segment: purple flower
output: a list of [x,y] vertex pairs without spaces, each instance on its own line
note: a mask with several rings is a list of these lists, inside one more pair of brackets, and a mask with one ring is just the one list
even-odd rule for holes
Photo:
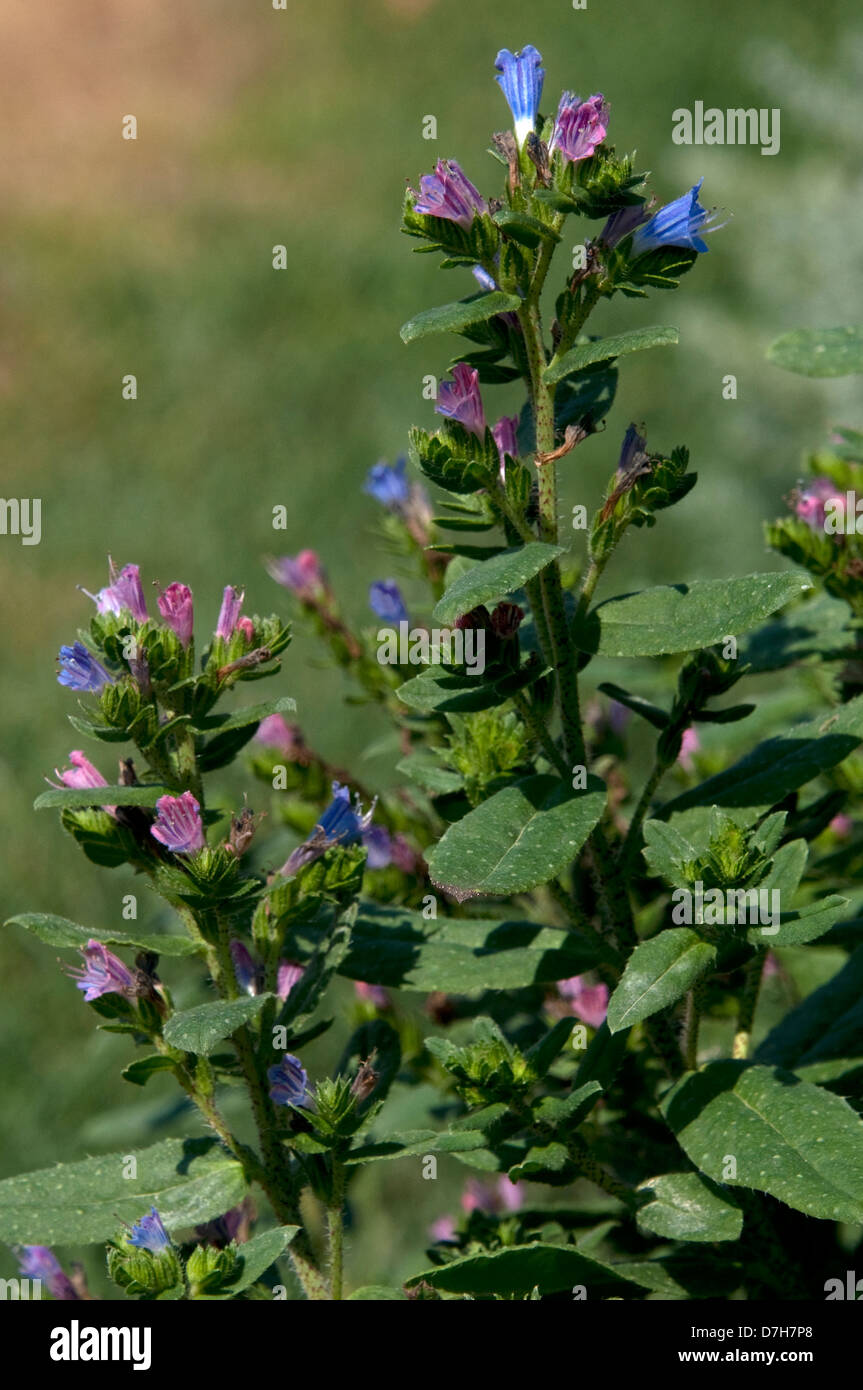
[[545,76],[541,55],[533,45],[528,45],[516,54],[507,49],[502,49],[495,59],[495,69],[499,75],[495,79],[501,87],[514,119],[514,129],[519,145],[523,144],[528,134],[534,130]]
[[576,976],[559,982],[557,987],[560,994],[569,1005],[571,1012],[583,1022],[594,1029],[599,1028],[605,1020],[609,995],[608,987],[603,983],[592,986],[585,983],[583,976]]
[[274,1104],[302,1107],[308,1104],[308,1076],[298,1058],[285,1052],[281,1063],[269,1068],[267,1074],[270,1085],[269,1095]]
[[176,634],[184,648],[188,647],[193,634],[193,593],[185,584],[174,582],[165,590],[159,594],[157,602],[161,617]]
[[140,580],[139,567],[133,564],[127,565],[119,572],[109,557],[110,583],[95,596],[89,595],[96,602],[99,613],[111,612],[117,615],[128,610],[138,623],[146,622],[148,618],[147,608]]
[[479,192],[466,176],[456,161],[439,159],[434,174],[423,175],[420,180],[420,193],[415,193],[414,212],[453,221],[468,231],[476,215],[482,215],[487,209],[487,204]]
[[452,369],[453,382],[441,382],[435,411],[448,418],[458,421],[468,430],[480,438],[484,437],[486,426],[484,410],[479,387],[479,372],[464,363],[457,363]]
[[406,506],[410,498],[410,485],[405,475],[407,460],[403,455],[397,459],[395,465],[391,466],[384,461],[380,461],[371,468],[362,489],[389,510],[399,512]]
[[565,160],[575,163],[591,156],[606,137],[609,109],[602,94],[595,94],[583,102],[571,92],[564,92],[561,98],[549,147],[550,153],[558,148]]
[[283,960],[278,964],[277,979],[277,995],[284,1002],[305,973],[305,967],[296,962]]
[[221,638],[227,641],[233,634],[239,621],[245,591],[229,585],[224,588],[222,603],[215,634],[216,638]]
[[33,1280],[40,1280],[47,1288],[53,1299],[60,1301],[77,1301],[79,1297],[56,1257],[48,1247],[35,1245],[27,1245],[13,1248],[18,1263],[21,1276]]
[[797,516],[807,524],[812,530],[825,531],[827,505],[831,504],[831,511],[839,517],[844,517],[846,502],[845,496],[839,491],[837,485],[827,476],[819,476],[814,479],[805,490],[794,495],[795,511]]
[[635,470],[637,465],[640,469],[648,459],[646,452],[646,435],[642,434],[637,426],[633,423],[628,427],[623,440],[616,473],[617,479],[623,479]]
[[84,993],[85,1002],[91,1002],[105,994],[118,994],[128,999],[136,998],[139,992],[136,976],[123,962],[98,940],[91,939],[81,949],[84,959],[84,965],[79,967],[65,967],[70,977],[76,980],[76,987]]
[[132,1226],[127,1237],[128,1243],[138,1248],[145,1249],[155,1254],[171,1247],[172,1242],[155,1207],[151,1207],[151,1213],[141,1219]]
[[397,624],[408,620],[408,612],[398,586],[393,580],[386,580],[373,582],[369,590],[369,605],[375,615],[382,621]]
[[[55,768],[55,774],[60,780],[60,785],[70,788],[83,789],[97,788],[109,785],[101,773],[87,758],[83,751],[74,750],[69,753],[69,760],[72,765],[69,769],[60,770]],[[106,805],[102,809],[113,815],[116,810],[116,805]]]
[[205,847],[205,842],[199,804],[191,792],[187,791],[178,796],[165,795],[156,802],[156,819],[151,828],[151,834],[162,844],[174,853],[193,853]]
[[612,249],[650,218],[649,205],[642,203],[623,207],[611,215],[607,220],[603,229],[598,238],[607,248]]
[[76,640],[72,646],[62,646],[59,655],[61,670],[57,677],[58,683],[72,689],[96,694],[106,686],[114,683],[114,679],[95,657],[88,650],[81,641]]
[[230,952],[237,982],[242,990],[250,995],[256,995],[259,991],[259,973],[257,964],[248,949],[243,942],[235,939],[230,942]]
[[719,212],[704,209],[699,203],[698,198],[703,182],[703,176],[691,190],[658,210],[646,224],[636,230],[632,243],[632,256],[636,257],[659,247],[672,246],[682,247],[705,253],[709,249],[700,234],[717,229],[725,224],[715,222]]
[[505,457],[517,458],[519,453],[517,435],[519,416],[508,417],[504,416],[492,428],[492,434],[498,449],[500,461],[500,474],[501,482],[505,482]]
[[312,833],[304,843],[294,850],[280,871],[283,875],[290,877],[306,865],[317,859],[333,846],[357,843],[371,822],[374,806],[364,813],[358,798],[352,807],[349,789],[333,781],[333,799],[322,815],[320,820]]
[[285,556],[267,562],[268,573],[280,584],[292,591],[297,597],[306,602],[313,603],[326,595],[327,582],[319,557],[315,551],[307,549],[298,553],[296,557]]
[[515,636],[521,623],[525,616],[525,612],[519,605],[508,602],[500,602],[490,614],[490,622],[493,632],[501,639],[508,640]]
[[367,867],[374,870],[388,867],[392,862],[392,839],[387,829],[383,826],[370,824],[363,834],[362,840],[367,852]]

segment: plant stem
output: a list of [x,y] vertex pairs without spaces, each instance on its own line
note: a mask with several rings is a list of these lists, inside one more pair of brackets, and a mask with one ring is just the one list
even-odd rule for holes
[[762,977],[766,953],[759,953],[745,966],[745,981],[740,1001],[737,1026],[732,1046],[732,1057],[736,1060],[746,1060],[751,1039],[751,1035]]
[[628,875],[629,868],[637,853],[639,838],[642,824],[648,811],[653,796],[667,769],[666,765],[657,758],[650,775],[643,789],[629,825],[625,839],[619,853],[619,870],[625,879]]
[[568,1137],[566,1144],[571,1158],[579,1166],[585,1177],[630,1208],[635,1204],[635,1193],[600,1165],[590,1152],[586,1145],[579,1135],[574,1134]]
[[331,1289],[330,1298],[334,1301],[341,1301],[343,1284],[344,1242],[344,1224],[343,1213],[345,1194],[345,1169],[340,1160],[333,1156],[332,1163],[332,1192],[327,1206],[329,1242]]
[[685,1069],[693,1072],[697,1067],[697,1053],[700,1015],[695,988],[687,992],[685,1006],[683,1033],[683,1050]]
[[518,712],[534,737],[540,744],[548,760],[560,773],[563,778],[569,779],[570,773],[568,766],[555,745],[547,728],[532,708],[530,702],[523,692],[517,692],[513,697],[513,701]]

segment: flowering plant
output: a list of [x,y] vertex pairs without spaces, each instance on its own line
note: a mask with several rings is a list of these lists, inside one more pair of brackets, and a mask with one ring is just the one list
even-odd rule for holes
[[[718,221],[701,203],[701,183],[657,208],[632,160],[611,146],[606,100],[564,92],[553,115],[542,117],[543,59],[533,47],[498,53],[495,70],[514,122],[492,139],[504,186],[487,197],[451,158],[406,191],[403,230],[477,286],[460,300],[419,313],[401,329],[406,344],[446,331],[466,342],[435,398],[440,428],[412,430],[410,459],[372,467],[364,490],[380,506],[384,539],[421,600],[388,575],[371,582],[368,605],[382,627],[354,629],[313,550],[267,562],[363,698],[380,704],[397,726],[399,788],[376,795],[308,746],[288,697],[236,707],[236,687],[278,674],[291,634],[279,618],[243,614],[243,590],[227,585],[216,629],[198,657],[191,590],[175,581],[148,607],[137,566],[112,567],[87,629],[60,652],[59,682],[81,696],[75,732],[124,751],[115,781],[78,749],[41,798],[96,865],[132,865],[175,914],[174,930],[99,930],[39,912],[12,919],[53,946],[81,953],[69,974],[105,1028],[140,1050],[122,1074],[137,1087],[168,1072],[209,1131],[0,1183],[0,1232],[56,1300],[87,1297],[79,1269],[67,1274],[50,1246],[107,1241],[108,1271],[121,1296],[144,1299],[357,1298],[608,1299],[799,1298],[820,1290],[851,1258],[845,1232],[863,1223],[860,1102],[863,1071],[860,922],[846,896],[863,862],[854,814],[863,788],[859,545],[828,530],[863,467],[860,435],[844,431],[768,538],[795,568],[594,598],[630,529],[661,526],[697,482],[685,447],[650,448],[644,425],[619,430],[605,495],[575,507],[562,532],[557,479],[603,430],[617,391],[619,358],[678,340],[673,326],[644,327],[602,338],[587,333],[588,319],[609,299],[678,288]],[[379,1289],[344,1264],[344,1226],[354,1178],[363,1165],[399,1159],[427,1182],[443,1163],[468,1169],[460,1218],[441,1212],[404,1288]],[[354,982],[359,1020],[331,1077],[315,1073],[307,1048],[337,1024],[320,1007],[338,975]],[[209,780],[237,758],[263,783],[270,822],[294,836],[287,855],[246,805],[227,815]],[[846,960],[835,979],[796,1003],[796,961],[817,940]],[[550,314],[544,297],[557,252],[583,217],[591,232],[576,243]],[[171,976],[185,958],[207,979],[196,1003],[178,1008]],[[488,389],[521,381],[527,392],[519,411],[490,423]],[[402,1130],[389,1116],[406,1095],[425,1105],[422,1127]],[[425,996],[425,1029],[403,1001]],[[750,699],[726,698],[744,680]]]

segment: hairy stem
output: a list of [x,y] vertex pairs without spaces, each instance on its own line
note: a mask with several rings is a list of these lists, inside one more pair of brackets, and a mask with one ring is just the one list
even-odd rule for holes
[[344,1165],[334,1156],[332,1162],[332,1189],[330,1199],[327,1205],[331,1290],[330,1299],[337,1302],[342,1300],[344,1252],[344,1224],[345,1172]]
[[745,967],[745,980],[739,1006],[737,1026],[732,1046],[732,1057],[736,1060],[746,1060],[748,1054],[753,1024],[761,983],[766,953],[758,953]]

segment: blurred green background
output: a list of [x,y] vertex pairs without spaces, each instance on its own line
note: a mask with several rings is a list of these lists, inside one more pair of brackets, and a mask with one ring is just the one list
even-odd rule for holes
[[[508,122],[491,67],[498,48],[535,43],[546,59],[545,111],[564,87],[607,95],[618,150],[635,148],[661,202],[705,176],[704,200],[734,213],[678,293],[602,306],[590,328],[603,332],[660,321],[679,325],[681,346],[626,358],[609,433],[590,439],[563,468],[563,508],[597,499],[629,419],[646,421],[654,448],[688,442],[702,479],[695,493],[653,532],[639,532],[607,577],[606,594],[659,582],[777,567],[764,552],[760,519],[781,511],[806,449],[819,446],[832,423],[863,424],[854,382],[815,382],[784,375],[764,361],[766,345],[783,330],[853,319],[848,294],[863,270],[858,229],[863,111],[863,20],[855,3],[601,0],[578,12],[565,0],[336,0],[290,0],[284,12],[264,0],[79,0],[58,8],[6,0],[0,11],[0,118],[3,122],[0,389],[5,497],[42,497],[42,544],[0,537],[3,745],[0,751],[1,915],[34,908],[117,927],[128,874],[96,870],[32,800],[79,739],[65,722],[75,698],[55,683],[53,657],[91,612],[76,584],[94,591],[105,582],[106,555],[140,564],[146,582],[182,579],[194,588],[199,629],[211,630],[224,583],[245,584],[248,612],[289,607],[262,567],[262,555],[318,548],[352,619],[364,621],[367,583],[394,570],[390,556],[374,552],[375,505],[360,490],[368,466],[403,449],[408,425],[433,418],[420,389],[424,373],[443,374],[453,343],[434,338],[405,349],[397,327],[418,309],[473,291],[467,271],[441,273],[398,232],[402,190],[441,157],[457,157],[480,188],[496,193],[499,168],[485,153],[490,133]],[[0,1176],[184,1131],[167,1082],[136,1093],[117,1076],[129,1053],[125,1041],[99,1032],[49,950],[12,927],[1,936]],[[463,1168],[418,1188],[414,1167],[384,1163],[360,1187],[351,1261],[360,1282],[387,1282],[413,1271],[427,1221],[456,1204]],[[350,763],[384,725],[344,705],[341,676],[318,663],[313,639],[299,633],[274,693],[293,693],[309,740],[334,762]],[[671,144],[672,110],[694,104],[781,108],[781,153],[766,158],[754,147],[685,148]],[[486,388],[492,419],[515,402],[505,389]],[[288,506],[289,532],[272,531],[272,507]],[[288,245],[290,269],[272,270],[272,246]],[[385,759],[361,769],[365,782],[389,776]],[[138,401],[121,399],[121,378],[137,375]],[[737,375],[738,400],[721,399],[724,374]],[[121,120],[136,115],[138,141],[121,140]],[[421,138],[426,114],[438,118],[438,141]],[[111,747],[89,749],[111,776]],[[138,884],[141,920],[156,919]]]

